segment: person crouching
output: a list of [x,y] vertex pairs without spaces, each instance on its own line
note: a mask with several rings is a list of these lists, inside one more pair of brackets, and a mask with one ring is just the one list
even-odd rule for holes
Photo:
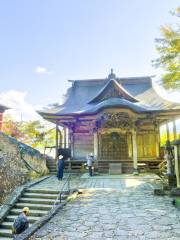
[[29,221],[27,217],[29,214],[29,209],[28,207],[24,207],[22,210],[22,211],[19,215],[15,220],[13,224],[12,230],[13,236],[14,234],[14,239],[16,239],[18,235],[25,231],[29,226]]

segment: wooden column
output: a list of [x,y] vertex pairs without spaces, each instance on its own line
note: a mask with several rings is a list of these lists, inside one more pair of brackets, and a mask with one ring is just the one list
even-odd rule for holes
[[160,130],[159,125],[156,129],[156,157],[159,158],[160,156]]
[[64,141],[63,147],[66,148],[66,127],[64,127],[63,130],[63,143]]
[[94,156],[97,160],[98,156],[98,133],[96,132],[94,132]]
[[72,130],[70,132],[70,140],[71,154],[71,158],[75,157],[74,156],[74,134]]
[[66,128],[66,148],[69,148],[69,130],[70,129]]
[[58,143],[59,141],[59,148],[62,148],[62,138],[63,140],[62,136],[62,132],[59,128],[58,130],[59,136]]
[[178,157],[178,147],[176,144],[174,147],[174,151],[175,165],[175,171],[177,184],[177,188],[180,188],[180,165]]
[[56,122],[56,154],[55,159],[57,162],[58,158],[58,151],[59,145],[58,136],[59,132],[58,125]]
[[177,134],[176,127],[175,119],[173,119],[173,128],[174,140],[178,139],[177,138]]
[[133,152],[133,163],[134,173],[137,173],[137,137],[135,129],[132,133],[132,138]]
[[170,140],[169,132],[168,121],[166,124],[167,137],[167,140]]

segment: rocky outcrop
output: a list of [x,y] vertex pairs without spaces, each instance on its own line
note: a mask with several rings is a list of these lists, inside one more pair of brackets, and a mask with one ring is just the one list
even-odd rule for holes
[[14,138],[8,136],[0,132],[0,205],[8,194],[14,190],[18,186],[24,183],[33,178],[47,174],[48,170],[46,166],[46,160],[45,156],[38,151],[18,141]]

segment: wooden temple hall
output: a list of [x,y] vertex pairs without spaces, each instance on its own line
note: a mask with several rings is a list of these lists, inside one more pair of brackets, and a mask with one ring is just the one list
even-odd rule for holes
[[86,157],[88,153],[93,153],[95,158],[95,163],[96,167],[99,172],[108,172],[111,165],[118,163],[116,167],[121,166],[123,172],[129,173],[137,170],[140,165],[145,163],[155,165],[159,163],[163,160],[163,156],[160,146],[160,134],[159,127],[171,121],[174,123],[174,135],[176,135],[175,120],[180,117],[180,104],[175,103],[165,100],[159,96],[153,87],[151,76],[140,77],[118,78],[112,71],[107,78],[99,79],[77,80],[68,80],[73,85],[68,89],[64,103],[51,109],[47,108],[42,111],[38,112],[43,118],[56,124],[58,130],[60,125],[64,130],[61,137],[65,140],[59,142],[57,136],[56,141],[60,148],[70,148],[70,158],[72,163],[82,162],[86,161]]

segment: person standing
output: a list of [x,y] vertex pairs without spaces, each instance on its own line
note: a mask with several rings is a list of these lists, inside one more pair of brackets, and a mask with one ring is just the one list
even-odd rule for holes
[[24,207],[21,214],[16,218],[13,224],[12,228],[12,232],[14,236],[14,239],[17,239],[19,234],[20,234],[26,230],[29,226],[29,221],[27,217],[29,214],[29,209],[28,207]]
[[62,180],[63,179],[64,165],[64,156],[63,155],[59,155],[59,158],[57,168],[57,176],[58,180]]
[[89,172],[89,176],[91,176],[92,178],[93,174],[92,172],[93,160],[93,154],[91,153],[87,155],[87,164]]

